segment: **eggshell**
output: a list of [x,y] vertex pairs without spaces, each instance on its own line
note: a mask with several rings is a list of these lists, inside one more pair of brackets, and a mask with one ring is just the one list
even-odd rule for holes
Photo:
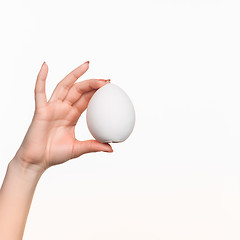
[[123,142],[129,137],[133,130],[135,123],[135,112],[133,104],[128,96],[121,88],[114,84],[108,83],[96,91],[90,100],[87,108],[87,112],[86,117],[89,130],[93,137],[100,142],[107,143],[116,142]]

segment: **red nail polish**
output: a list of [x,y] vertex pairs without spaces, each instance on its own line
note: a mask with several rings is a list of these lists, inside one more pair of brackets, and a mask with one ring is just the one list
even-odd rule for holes
[[89,65],[90,61],[86,61],[84,64],[88,63]]

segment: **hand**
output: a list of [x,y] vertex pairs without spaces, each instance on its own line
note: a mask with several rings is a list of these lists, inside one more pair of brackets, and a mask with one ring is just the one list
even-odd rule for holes
[[19,149],[16,154],[16,158],[25,167],[33,166],[37,169],[45,170],[51,166],[63,163],[70,159],[76,158],[86,153],[102,151],[107,152],[111,152],[113,151],[110,145],[106,143],[101,143],[95,140],[79,141],[75,138],[75,127],[78,120],[81,115],[87,107],[90,99],[97,89],[107,84],[110,80],[96,79],[91,79],[75,83],[75,81],[87,71],[89,67],[89,62],[84,63],[71,72],[62,80],[58,84],[52,94],[51,98],[47,101],[45,90],[45,83],[48,71],[48,65],[44,62],[37,77],[35,88],[35,110],[33,118],[25,137]]

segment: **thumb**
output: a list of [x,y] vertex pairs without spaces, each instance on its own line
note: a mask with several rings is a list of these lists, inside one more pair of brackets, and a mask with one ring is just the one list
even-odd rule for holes
[[73,157],[71,158],[75,158],[80,156],[86,153],[97,152],[103,151],[104,152],[113,152],[113,150],[110,144],[106,143],[102,143],[97,141],[98,140],[94,140],[78,141],[76,138],[74,143],[73,150]]

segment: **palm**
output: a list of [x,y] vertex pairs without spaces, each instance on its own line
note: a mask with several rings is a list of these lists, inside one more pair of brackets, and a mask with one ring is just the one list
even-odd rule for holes
[[88,65],[84,64],[77,68],[58,84],[48,102],[46,101],[45,86],[42,85],[47,75],[47,68],[45,72],[41,68],[36,85],[35,91],[36,103],[35,113],[31,124],[18,153],[22,160],[30,164],[34,164],[39,165],[45,169],[53,165],[60,164],[70,159],[75,158],[87,152],[100,151],[107,151],[111,152],[112,150],[109,144],[100,143],[94,140],[82,141],[78,141],[75,137],[75,126],[82,113],[86,108],[91,97],[98,88],[106,84],[106,81],[100,81],[100,79],[93,79],[80,82],[74,84],[78,77],[82,75],[88,68]]
[[[35,161],[38,163],[43,163],[45,168],[54,165],[62,163],[69,159],[73,158],[73,148],[75,140],[75,126],[79,116],[74,108],[67,104],[59,101],[60,102],[54,102],[49,104],[46,108],[42,108],[39,112],[35,114],[34,119],[30,128],[33,128],[35,130],[31,133],[31,137],[37,141],[32,143],[36,146],[36,152],[33,154],[40,157]],[[35,149],[32,145],[30,149]],[[36,129],[34,125],[38,126]],[[41,146],[41,148],[38,147]]]

